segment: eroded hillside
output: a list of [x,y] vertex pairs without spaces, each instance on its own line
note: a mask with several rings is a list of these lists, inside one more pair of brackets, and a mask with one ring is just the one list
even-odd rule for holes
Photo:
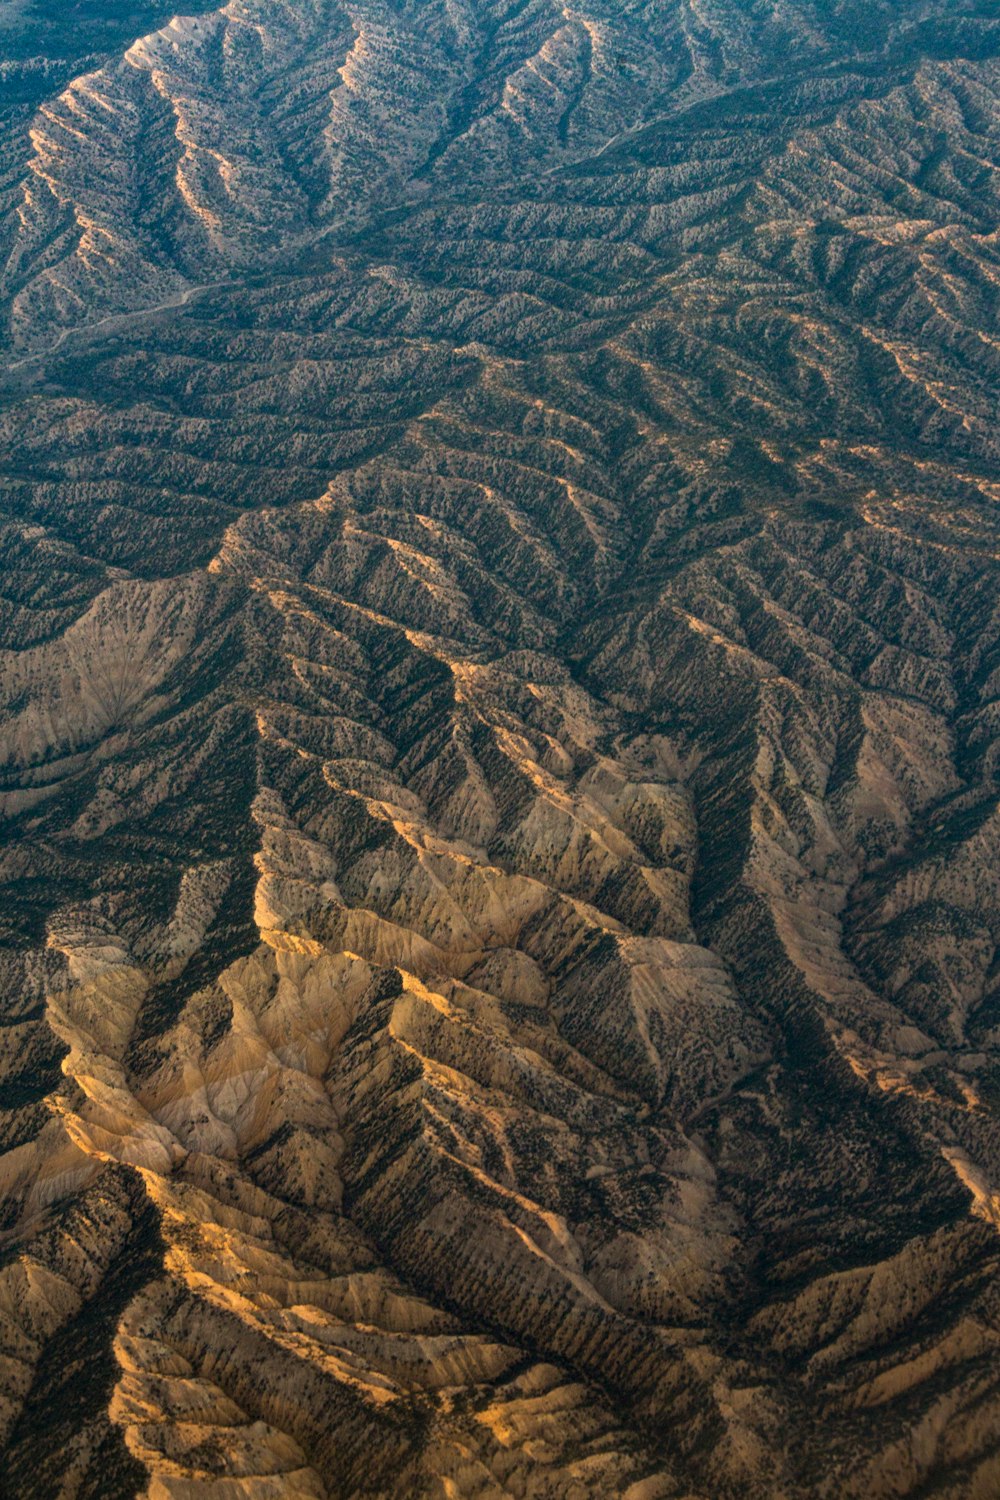
[[0,1435],[10,1496],[307,1497],[989,1500],[1000,1490],[1000,874],[999,23],[986,0],[554,4],[554,0],[236,0],[122,40],[102,29],[86,67],[3,116],[0,446]]

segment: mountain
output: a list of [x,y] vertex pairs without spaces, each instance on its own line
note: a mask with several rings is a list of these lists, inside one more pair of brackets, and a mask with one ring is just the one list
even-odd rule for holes
[[0,39],[0,1179],[0,1493],[22,1500],[237,1500],[432,1497],[437,1500],[990,1500],[1000,1492],[1000,17],[984,0],[242,0],[181,18],[155,0],[7,0]]

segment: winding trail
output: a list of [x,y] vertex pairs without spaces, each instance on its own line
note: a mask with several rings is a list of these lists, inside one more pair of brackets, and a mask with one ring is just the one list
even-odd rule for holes
[[113,330],[137,320],[184,307],[194,299],[199,293],[233,285],[228,279],[189,286],[178,296],[155,305],[139,308],[129,312],[110,314],[91,324],[77,325],[63,330],[52,345],[45,349],[22,357],[5,366],[8,373],[32,364],[44,361],[52,356],[70,339],[77,336],[90,336],[104,330]]

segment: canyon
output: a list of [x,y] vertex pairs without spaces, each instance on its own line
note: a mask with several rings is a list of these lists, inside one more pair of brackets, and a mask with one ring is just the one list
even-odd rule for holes
[[182,17],[159,4],[80,0],[70,20],[42,2],[11,8],[0,29],[0,1441],[3,1496],[171,1500],[422,1496],[481,1500],[991,1500],[1000,1490],[1000,20],[985,0],[240,0]]

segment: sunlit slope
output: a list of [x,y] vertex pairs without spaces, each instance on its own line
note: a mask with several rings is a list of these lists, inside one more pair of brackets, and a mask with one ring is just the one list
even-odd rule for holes
[[53,92],[5,142],[0,669],[0,1214],[0,1423],[13,1495],[583,1497],[992,1497],[1000,1486],[998,1344],[1000,815],[997,796],[1000,29],[985,5],[368,5],[258,2],[169,22]]

